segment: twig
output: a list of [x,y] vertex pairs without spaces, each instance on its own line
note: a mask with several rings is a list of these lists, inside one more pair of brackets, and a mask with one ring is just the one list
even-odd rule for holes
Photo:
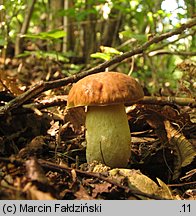
[[174,184],[167,184],[168,187],[181,187],[187,185],[196,185],[196,181],[192,181],[194,182],[189,182]]
[[[151,104],[164,106],[165,105],[171,105],[188,106],[193,108],[196,107],[196,99],[192,98],[170,97],[172,96],[165,97],[167,96],[158,97],[154,96],[143,96],[145,97],[136,103],[141,104]],[[35,111],[35,109],[37,110],[41,110],[46,109],[50,107],[65,105],[66,107],[67,101],[67,97],[68,96],[63,95],[59,96],[56,96],[46,101],[41,101],[33,103],[25,104],[22,107],[25,109],[20,109],[14,110],[14,112],[12,114],[30,113]],[[126,106],[129,106],[134,104],[128,103],[127,102]]]
[[[106,177],[100,173],[92,172],[88,172],[77,169],[74,169],[75,170],[78,174],[90,177],[98,178],[99,179],[105,181],[114,185],[125,190],[125,191],[129,192],[134,195],[142,196],[153,199],[161,200],[165,200],[165,199],[159,196],[155,195],[153,195],[141,192],[142,191],[130,189],[129,187],[122,185],[114,180],[110,178]],[[58,171],[56,172],[62,171],[71,172],[73,169],[74,168],[70,168],[65,166],[55,164],[41,159],[38,160],[38,161],[42,167],[48,168],[54,171]]]
[[52,98],[46,100],[42,100],[34,103],[26,104],[23,105],[23,108],[28,109],[33,109],[35,108],[41,110],[41,109],[45,109],[51,107],[63,105],[66,105],[67,101],[67,95],[61,95],[57,96],[53,96]]
[[194,36],[196,32],[196,30],[194,30],[194,31],[188,34],[185,34],[180,36],[176,39],[165,43],[160,46],[148,51],[147,54],[151,53],[152,52],[160,50],[167,46],[176,42],[179,41],[179,40],[189,36]]
[[149,52],[148,56],[153,57],[153,56],[162,55],[166,55],[164,54],[170,55],[174,55],[189,56],[196,56],[196,52],[180,52],[176,51],[174,52],[167,50],[157,50],[159,51],[155,51]]
[[176,104],[181,106],[185,106],[196,107],[196,99],[194,98],[187,98],[175,97],[167,96],[169,97],[164,96],[160,97],[150,96],[146,96],[141,100],[136,103],[145,104],[150,104],[167,105],[172,105]]
[[[141,104],[146,104],[165,105],[176,105],[185,106],[196,107],[196,99],[192,98],[187,98],[175,97],[167,96],[169,97],[163,96],[160,97],[156,96],[143,96],[145,97],[136,103]],[[56,98],[49,100],[51,101],[44,102],[40,101],[40,103],[36,103],[28,104],[23,105],[24,108],[32,109],[30,108],[42,109],[54,106],[66,105],[67,101],[67,97],[65,96],[60,96],[58,97],[54,97]],[[125,105],[131,105],[129,103]]]
[[[151,199],[160,200],[166,200],[166,199],[159,196],[145,193],[138,190],[134,190],[129,188],[129,187],[122,185],[114,180],[110,178],[106,177],[100,173],[90,172],[83,171],[78,169],[74,169],[77,173],[81,175],[90,177],[97,178],[101,180],[105,181],[122,189],[134,195],[135,196],[141,196],[146,197]],[[74,168],[67,167],[62,165],[58,165],[47,161],[42,159],[38,159],[38,163],[44,168],[50,169],[50,170],[58,172],[63,172],[70,173],[73,169]],[[25,161],[23,160],[8,158],[0,157],[0,161],[3,161],[8,163],[12,163],[18,166],[20,165],[24,165]]]
[[142,45],[136,48],[129,52],[123,53],[122,55],[116,56],[110,60],[103,63],[93,68],[79,73],[79,74],[53,81],[45,82],[38,84],[33,87],[26,92],[18,96],[4,106],[0,108],[0,115],[3,115],[15,108],[26,102],[26,101],[35,97],[41,93],[50,89],[52,89],[67,85],[67,84],[75,82],[86,76],[91,74],[96,73],[103,71],[108,67],[114,64],[122,61],[135,55],[143,53],[149,47],[154,43],[158,43],[163,40],[172,36],[180,34],[185,30],[191,28],[196,25],[196,18],[193,18],[185,24],[182,24],[181,27],[175,29],[169,32],[153,37],[153,38]]
[[10,101],[6,104],[4,106],[0,107],[0,116],[6,114],[10,111],[13,110],[13,109],[18,107],[31,99],[36,95],[40,94],[40,92],[42,92],[44,88],[44,82],[40,82],[40,83],[34,86],[33,87],[22,94],[18,96],[17,97]]

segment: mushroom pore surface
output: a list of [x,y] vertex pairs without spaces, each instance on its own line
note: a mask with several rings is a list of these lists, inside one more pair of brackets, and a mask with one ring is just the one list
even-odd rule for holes
[[118,105],[98,106],[90,106],[87,113],[86,120],[86,134],[87,148],[86,152],[87,162],[91,162],[95,160],[103,163],[111,167],[126,167],[128,163],[130,156],[131,148],[131,138],[130,131],[124,105],[122,104],[116,104]]

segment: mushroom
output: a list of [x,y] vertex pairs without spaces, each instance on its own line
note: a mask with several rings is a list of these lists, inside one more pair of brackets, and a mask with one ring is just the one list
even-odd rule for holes
[[128,102],[136,102],[143,98],[143,90],[139,83],[133,78],[122,73],[114,72],[102,72],[90,75],[80,80],[75,84],[74,84],[69,93],[67,103],[67,108],[82,106],[87,106],[86,123],[85,121],[86,131],[86,140],[87,144],[86,153],[86,158],[89,163],[95,160],[111,167],[126,167],[130,158],[131,150],[131,137],[130,130],[124,104]]

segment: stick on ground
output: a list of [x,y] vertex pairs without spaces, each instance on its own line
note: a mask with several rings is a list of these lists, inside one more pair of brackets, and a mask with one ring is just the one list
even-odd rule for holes
[[70,77],[68,77],[61,79],[53,81],[45,82],[41,82],[9,102],[5,105],[1,107],[0,108],[0,116],[4,115],[8,112],[15,108],[16,108],[25,103],[29,100],[34,98],[38,95],[45,91],[67,85],[67,84],[76,82],[82,78],[86,76],[91,74],[96,73],[103,71],[108,67],[116,63],[122,62],[122,61],[135,55],[143,53],[148,48],[153,44],[164,40],[172,36],[180,34],[186,30],[191,28],[196,25],[196,18],[191,19],[191,20],[177,28],[169,32],[153,37],[153,38],[142,45],[137,47],[131,51],[130,52],[126,52],[121,55],[116,56],[110,60],[103,63],[93,68],[79,73]]

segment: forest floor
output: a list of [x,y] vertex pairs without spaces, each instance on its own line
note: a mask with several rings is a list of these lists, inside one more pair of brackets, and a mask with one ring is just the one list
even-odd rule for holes
[[101,199],[105,200],[112,199],[196,199],[196,161],[195,157],[196,141],[196,123],[195,104],[188,104],[184,106],[175,103],[157,104],[139,104],[126,107],[132,138],[132,146],[131,159],[126,169],[113,169],[98,163],[87,164],[85,156],[85,130],[84,126],[85,116],[84,108],[80,108],[70,111],[66,111],[66,100],[70,85],[45,91],[33,98],[22,100],[14,100],[26,91],[43,80],[50,81],[63,78],[61,65],[51,60],[46,61],[32,57],[28,57],[20,59],[12,59],[0,60],[1,77],[0,88],[0,186],[0,199],[56,199],[60,200],[65,199]]

